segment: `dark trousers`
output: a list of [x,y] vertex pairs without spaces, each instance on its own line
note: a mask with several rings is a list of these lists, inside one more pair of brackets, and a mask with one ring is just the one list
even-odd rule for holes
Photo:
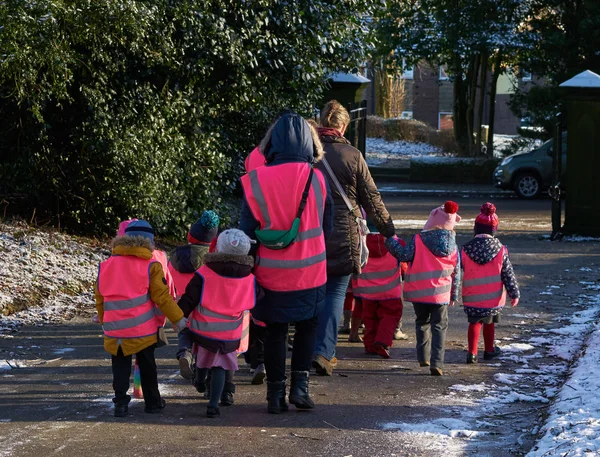
[[432,367],[443,369],[444,363],[446,333],[448,326],[448,309],[447,305],[413,303],[416,316],[416,340],[417,358],[420,363],[430,363]]
[[249,352],[249,362],[252,369],[256,369],[260,364],[264,363],[264,351],[266,331],[266,327],[255,324],[251,319],[250,325],[249,346],[248,354]]
[[365,331],[363,337],[364,346],[367,351],[373,351],[373,343],[381,343],[387,347],[391,347],[393,342],[393,335],[402,316],[403,306],[401,299],[379,300],[373,300],[363,299],[362,304],[363,308],[362,319],[365,325]]
[[[154,353],[155,349],[155,345],[151,345],[136,354],[140,372],[141,385],[146,406],[150,407],[158,406],[162,403],[158,387],[157,370]],[[127,405],[131,398],[127,393],[129,389],[132,365],[132,355],[124,356],[121,347],[119,347],[117,355],[112,357],[113,387],[115,394],[113,402],[120,405]]]
[[[266,331],[264,353],[264,360],[268,383],[286,380],[285,372],[287,349],[287,340],[289,328],[289,323],[268,323],[266,327]],[[295,323],[295,332],[294,336],[291,363],[291,371],[310,371],[313,356],[318,322],[317,317],[311,319]]]

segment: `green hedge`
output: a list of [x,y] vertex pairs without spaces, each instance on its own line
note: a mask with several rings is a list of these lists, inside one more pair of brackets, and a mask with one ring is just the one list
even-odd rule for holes
[[242,158],[257,144],[275,114],[286,107],[308,115],[321,99],[329,72],[353,70],[368,50],[366,21],[373,4],[356,0],[300,0],[292,2],[209,0],[105,0],[39,1],[4,0],[0,6],[0,202],[19,200],[19,205],[11,204],[6,209],[29,220],[35,212],[37,220],[85,233],[113,233],[119,220],[129,217],[147,218],[161,233],[181,236],[203,209],[214,208],[228,222],[230,200],[242,169]]
[[434,157],[430,158],[413,158],[410,162],[410,182],[416,182],[478,184],[491,184],[493,179],[493,172],[498,164],[498,160],[494,159],[443,158],[439,157]]

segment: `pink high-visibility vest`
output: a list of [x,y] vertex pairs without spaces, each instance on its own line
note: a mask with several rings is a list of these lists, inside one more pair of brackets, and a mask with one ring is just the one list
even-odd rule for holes
[[415,303],[437,304],[450,303],[452,281],[452,275],[457,264],[458,258],[458,253],[456,249],[449,255],[445,257],[436,257],[425,245],[418,233],[415,237],[415,252],[414,259],[409,265],[404,284],[404,298],[408,301]]
[[[168,266],[167,254],[161,250],[153,250],[152,255],[152,259],[160,263],[162,267],[163,273],[165,277],[167,287],[169,288],[169,293],[175,300],[177,295],[174,281]],[[161,327],[165,325],[166,321],[166,317],[157,306],[155,309],[157,316],[158,322]]]
[[[259,244],[256,257],[255,274],[259,285],[273,291],[293,291],[309,289],[324,285],[327,281],[325,242],[322,228],[326,194],[326,182],[320,170],[314,170],[311,187],[296,239],[290,246],[280,250],[271,250]],[[247,202],[253,215],[260,225],[260,229],[289,230],[296,216],[301,199],[310,171],[310,165],[303,163],[289,163],[261,167],[243,176],[241,180]]]
[[354,296],[369,300],[380,300],[397,299],[401,298],[402,292],[401,270],[397,260],[390,253],[386,253],[383,257],[374,257],[370,256],[367,263],[360,274],[352,279],[352,292]]
[[[244,328],[249,326],[249,314],[244,312],[251,309],[255,306],[256,294],[256,278],[251,274],[245,277],[236,278],[221,276],[205,265],[204,265],[195,272],[203,278],[203,288],[200,302],[188,317],[188,327],[192,332],[205,338],[221,341],[232,341],[241,340]],[[243,325],[245,320],[248,325]]]
[[483,265],[477,264],[462,249],[461,256],[461,260],[464,271],[462,290],[462,297],[465,308],[469,307],[476,308],[492,309],[504,307],[506,296],[506,291],[501,279],[501,274],[505,247],[502,248],[499,253],[489,262]]
[[104,300],[103,330],[106,337],[119,338],[140,338],[156,334],[160,323],[156,313],[157,307],[151,300],[149,289],[150,283],[150,265],[156,261],[143,259],[133,256],[114,256],[100,263],[97,283],[98,289]]
[[246,158],[244,164],[245,169],[246,173],[248,173],[256,169],[265,165],[265,157],[260,151],[258,147],[255,147],[251,152]]
[[176,292],[176,300],[178,300],[185,292],[187,286],[191,280],[194,276],[195,272],[187,273],[183,273],[176,270],[170,261],[168,264],[168,269],[174,283]]

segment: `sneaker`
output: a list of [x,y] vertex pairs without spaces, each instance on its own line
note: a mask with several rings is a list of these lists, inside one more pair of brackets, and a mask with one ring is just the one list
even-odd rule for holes
[[475,354],[469,353],[467,354],[466,363],[469,364],[475,364],[478,362],[477,357]]
[[144,410],[146,413],[153,414],[157,414],[162,413],[162,412],[166,405],[166,401],[163,399],[161,399],[159,404],[152,406],[150,406],[146,405]]
[[381,357],[385,359],[389,359],[390,358],[390,354],[388,349],[384,344],[376,342],[373,347],[375,352]]
[[357,334],[355,335],[352,333],[349,334],[348,341],[350,343],[359,343],[363,341],[363,338]]
[[207,409],[206,417],[209,418],[215,418],[219,416],[220,416],[220,411],[218,407],[215,408],[215,407],[208,406]]
[[128,405],[123,405],[115,404],[114,413],[114,417],[124,417],[128,416]]
[[433,376],[442,376],[443,374],[443,373],[442,369],[435,367],[431,367],[430,370],[430,374]]
[[500,348],[496,346],[493,352],[484,352],[484,360],[491,360],[500,355],[501,351],[501,349]]
[[191,365],[192,365],[192,355],[190,350],[186,350],[184,354],[179,357],[179,361],[180,375],[185,379],[190,381],[193,377],[193,373]]
[[399,329],[397,329],[394,333],[393,339],[396,340],[408,340],[409,338],[409,336]]
[[260,385],[264,383],[264,380],[266,376],[264,364],[260,363],[256,369],[255,368],[253,379],[252,377],[251,384],[254,385]]
[[420,362],[419,365],[420,363],[420,367],[429,367],[430,365],[430,363],[428,362]]

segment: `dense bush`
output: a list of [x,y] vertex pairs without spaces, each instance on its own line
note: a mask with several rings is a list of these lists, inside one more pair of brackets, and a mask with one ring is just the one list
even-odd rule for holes
[[410,182],[417,182],[467,184],[492,184],[493,172],[499,161],[492,159],[450,158],[441,158],[437,157],[429,158],[413,158],[410,162]]
[[327,75],[334,70],[352,70],[365,51],[363,18],[369,14],[369,5],[357,0],[274,2],[267,0],[228,1],[224,0],[93,0],[53,1],[7,0],[0,3],[0,155],[0,196],[22,195],[19,208],[12,204],[7,208],[29,218],[32,213],[80,232],[111,233],[120,219],[132,216],[147,218],[163,233],[179,235],[203,208],[215,208],[224,216],[230,214],[226,204],[234,189],[243,156],[257,143],[274,114],[287,106],[308,114],[321,99]]
[[401,140],[411,142],[418,142],[430,144],[436,146],[449,153],[456,153],[458,149],[452,130],[438,130],[421,121],[404,119],[387,119],[377,116],[369,116],[367,120],[367,137],[371,137],[382,138],[388,141],[394,141]]

